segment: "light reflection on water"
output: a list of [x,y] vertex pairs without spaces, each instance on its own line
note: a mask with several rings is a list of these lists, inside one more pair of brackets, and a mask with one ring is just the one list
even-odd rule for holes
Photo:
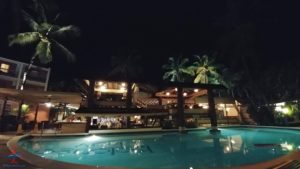
[[296,131],[272,129],[227,128],[222,130],[220,134],[212,135],[207,131],[194,131],[187,134],[170,133],[158,134],[107,135],[101,136],[97,136],[57,138],[37,138],[24,140],[19,143],[22,147],[35,154],[51,159],[67,162],[98,166],[118,166],[142,168],[174,168],[187,169],[228,167],[259,162],[272,159],[286,154],[297,149],[300,145],[300,133]]

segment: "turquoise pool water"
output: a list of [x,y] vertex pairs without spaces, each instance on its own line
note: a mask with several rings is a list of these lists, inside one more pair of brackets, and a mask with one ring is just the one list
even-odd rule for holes
[[74,137],[57,137],[35,138],[20,140],[19,145],[28,151],[37,155],[50,159],[72,163],[99,166],[118,166],[135,168],[156,169],[160,168],[165,169],[190,169],[213,168],[237,166],[265,161],[290,153],[300,148],[300,131],[294,130],[290,130],[263,128],[222,128],[220,134],[216,135],[211,135],[208,130],[189,131],[187,134],[171,133],[131,134],[78,136]]

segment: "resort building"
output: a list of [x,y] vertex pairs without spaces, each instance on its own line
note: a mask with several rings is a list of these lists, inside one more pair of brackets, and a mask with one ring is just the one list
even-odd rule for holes
[[[76,112],[76,116],[90,118],[90,129],[96,130],[101,129],[130,128],[144,128],[151,127],[176,128],[178,124],[178,90],[175,84],[173,87],[172,84],[162,85],[158,86],[140,83],[133,83],[106,81],[104,80],[95,81],[84,80],[85,85],[89,87],[93,87],[93,99],[89,99],[87,93],[86,98],[81,107]],[[182,92],[184,103],[184,121],[185,127],[194,127],[211,125],[208,111],[209,106],[208,102],[207,91],[205,88],[196,88],[196,83],[195,85],[184,87]],[[217,120],[219,124],[239,124],[241,120],[239,113],[239,103],[231,98],[215,97],[215,108],[217,115]],[[94,107],[88,106],[92,100]]]
[[[240,104],[231,98],[221,97],[214,97],[213,101],[209,101],[209,96],[208,92],[212,87],[216,90],[224,90],[219,86],[214,86],[199,84],[184,84],[184,86],[172,83],[156,85],[141,83],[133,83],[104,80],[83,80],[81,85],[83,89],[81,95],[77,93],[53,92],[38,91],[26,90],[22,91],[14,89],[0,88],[0,97],[3,99],[8,98],[8,101],[15,103],[14,107],[10,110],[1,108],[5,111],[5,116],[10,115],[16,116],[19,122],[22,119],[23,124],[30,125],[29,129],[33,129],[35,124],[39,123],[40,129],[43,121],[46,125],[45,128],[53,128],[58,129],[60,133],[99,132],[109,129],[134,129],[138,128],[163,129],[175,129],[181,126],[184,128],[193,128],[213,125],[211,118],[213,112],[215,115],[215,123],[220,125],[241,124],[240,109]],[[182,103],[179,99],[182,98]],[[182,94],[180,98],[180,91]]]
[[[34,105],[27,105],[27,103],[30,103],[33,98],[30,98],[30,95],[33,95],[38,92],[42,92],[47,91],[48,83],[50,75],[50,68],[39,67],[34,65],[32,66],[30,71],[27,76],[26,84],[24,88],[28,94],[28,98],[25,99],[21,94],[17,90],[21,88],[24,71],[28,68],[28,64],[13,60],[8,59],[6,58],[0,57],[0,92],[1,90],[0,99],[0,113],[1,119],[5,119],[6,122],[16,123],[16,118],[20,112],[21,108],[23,108],[23,111],[35,110]],[[46,113],[41,112],[39,120],[41,121],[46,120]],[[39,106],[41,111],[46,108],[42,107],[44,106]],[[16,99],[13,95],[18,97],[16,98],[24,98],[24,99]],[[34,118],[29,115],[31,119],[29,120],[34,120]],[[13,123],[12,126],[16,126]]]
[[[24,72],[27,69],[28,65],[27,63],[23,63],[21,62],[0,57],[0,87],[3,88],[12,88],[19,89],[22,84],[22,80]],[[39,67],[33,65],[27,77],[26,85],[26,89],[41,90],[47,91],[48,83],[50,75],[50,68]]]

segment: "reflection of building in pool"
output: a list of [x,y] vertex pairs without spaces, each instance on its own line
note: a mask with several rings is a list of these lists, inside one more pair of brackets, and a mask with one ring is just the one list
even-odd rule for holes
[[[82,107],[76,111],[76,114],[91,117],[91,129],[122,128],[155,127],[172,128],[177,126],[179,120],[177,110],[178,112],[178,90],[176,84],[158,85],[152,85],[140,83],[132,83],[130,87],[127,82],[105,81],[92,81],[86,80],[81,84],[82,88],[89,89],[89,87],[94,86],[94,93],[95,99],[93,100],[95,105],[93,108],[87,108],[88,102],[92,100],[88,98],[88,93],[86,96],[85,103],[86,107]],[[182,93],[184,101],[184,110],[185,127],[193,127],[210,125],[208,97],[207,96],[207,89],[210,85],[188,84],[182,87],[183,89]],[[217,114],[217,120],[219,124],[240,124],[239,109],[239,103],[231,98],[221,97],[215,97],[214,102],[216,103],[215,107]],[[128,89],[132,89],[131,97],[128,97]],[[127,98],[131,98],[129,102]]]

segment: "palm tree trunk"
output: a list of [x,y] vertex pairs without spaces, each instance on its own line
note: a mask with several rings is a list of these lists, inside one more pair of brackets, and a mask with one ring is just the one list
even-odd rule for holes
[[132,83],[133,82],[129,81],[127,83],[127,88],[126,103],[126,107],[127,109],[131,108],[132,104]]
[[[127,82],[127,86],[126,101],[126,108],[129,109],[132,107],[132,83],[129,79]],[[130,116],[127,116],[126,123],[127,121],[126,125],[127,123],[127,128],[130,128],[131,127],[131,123]]]
[[179,132],[182,132],[184,129],[185,124],[183,123],[185,122],[184,119],[184,104],[183,89],[180,85],[178,88],[177,99],[177,110],[178,124]]
[[[37,103],[35,111],[34,123],[36,124],[37,123],[37,119],[39,107],[39,103]],[[49,112],[50,114],[50,111]]]
[[208,109],[209,113],[209,114],[211,125],[212,130],[217,130],[217,117],[215,109],[215,105],[213,91],[212,89],[207,89],[208,99],[209,111]]
[[90,108],[94,108],[96,104],[95,101],[95,95],[94,93],[95,89],[94,91],[95,85],[95,80],[90,80],[89,86],[88,88],[87,103],[87,107]]
[[4,99],[4,103],[3,104],[1,117],[0,122],[1,122],[0,127],[0,131],[4,131],[4,127],[6,123],[4,122],[5,110],[8,99],[6,96]]
[[24,102],[23,99],[19,104],[18,113],[17,120],[17,124],[16,128],[18,128],[18,124],[20,124],[24,121],[21,121],[22,111],[22,106]]
[[36,55],[34,55],[33,57],[32,55],[30,62],[28,66],[24,72],[22,80],[22,83],[19,89],[22,90],[24,89],[24,86],[26,82],[27,78],[27,76],[30,72],[34,62],[36,58]]

